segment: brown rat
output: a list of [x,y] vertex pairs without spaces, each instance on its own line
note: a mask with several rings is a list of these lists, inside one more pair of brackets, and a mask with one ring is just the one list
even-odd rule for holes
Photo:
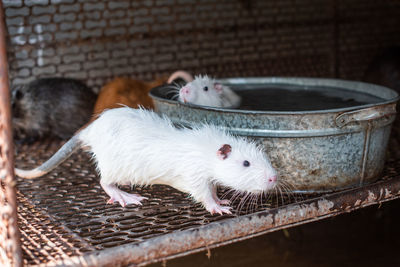
[[160,78],[152,82],[147,83],[147,82],[126,77],[118,77],[113,80],[102,87],[96,102],[93,113],[96,114],[100,114],[103,110],[112,108],[121,107],[121,104],[134,108],[138,108],[140,105],[146,108],[150,109],[154,108],[153,102],[148,93],[151,88],[158,86],[164,83],[168,79],[164,78]]
[[153,109],[154,107],[153,101],[149,95],[149,91],[153,88],[161,85],[165,83],[170,83],[177,79],[182,79],[189,83],[193,79],[192,75],[185,71],[176,71],[168,77],[161,77],[152,82],[146,82],[139,80],[126,77],[119,77],[108,83],[102,88],[97,99],[93,112],[95,115],[100,113],[107,109],[115,108],[124,105],[134,108],[141,106],[148,109]]
[[24,141],[32,141],[38,138],[47,137],[55,137],[63,139],[69,138],[83,125],[88,122],[92,114],[93,107],[96,100],[96,94],[88,87],[84,83],[74,79],[64,78],[43,78],[32,81],[28,84],[13,86],[11,90],[12,119],[14,134],[17,140]]

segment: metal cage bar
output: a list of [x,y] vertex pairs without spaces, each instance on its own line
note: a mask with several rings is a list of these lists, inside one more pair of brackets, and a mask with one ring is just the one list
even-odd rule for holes
[[12,138],[11,117],[9,89],[8,68],[8,64],[6,50],[6,32],[4,12],[2,3],[0,0],[0,177],[1,181],[0,200],[1,217],[0,220],[0,266],[22,266],[22,258],[20,240],[20,236],[17,224],[16,184],[14,174],[14,151]]

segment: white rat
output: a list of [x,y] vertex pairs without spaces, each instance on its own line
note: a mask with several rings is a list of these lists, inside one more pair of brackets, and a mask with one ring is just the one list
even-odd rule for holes
[[181,191],[188,193],[197,201],[201,202],[210,213],[230,213],[230,206],[222,206],[228,204],[229,200],[220,200],[216,195],[216,185],[226,186],[238,191],[259,194],[274,188],[277,183],[276,173],[261,148],[243,138],[235,137],[210,125],[204,125],[190,129],[185,128],[181,129],[176,128],[168,118],[159,116],[152,111],[124,107],[105,111],[94,121],[75,135],[66,143],[47,161],[40,166],[32,170],[26,170],[14,169],[17,175],[24,178],[33,178],[41,176],[51,171],[79,148],[87,148],[92,154],[101,178],[99,183],[110,197],[109,203],[118,202],[123,206],[131,203],[139,205],[144,198],[136,194],[130,194],[118,189],[117,185],[143,185],[162,184],[169,185]]
[[195,76],[194,80],[188,83],[179,90],[179,94],[178,101],[185,103],[189,103],[193,104],[213,107],[232,108],[236,108],[240,106],[241,101],[241,97],[236,94],[232,89],[215,81],[214,79],[209,77],[206,75],[198,75],[200,76]]

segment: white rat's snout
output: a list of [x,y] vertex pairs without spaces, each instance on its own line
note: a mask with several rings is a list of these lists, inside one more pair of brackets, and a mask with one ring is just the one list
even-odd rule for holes
[[185,103],[189,102],[192,94],[191,92],[193,91],[188,87],[190,86],[185,86],[180,89],[179,93],[181,100]]
[[276,183],[277,179],[277,176],[275,175],[273,176],[271,176],[268,180],[269,183]]
[[273,188],[277,185],[278,181],[277,175],[275,174],[271,175],[266,177],[268,178],[266,179],[267,183],[267,190],[269,190]]
[[[264,193],[272,190],[276,187],[278,186],[278,177],[274,169],[266,169],[268,170],[263,169],[265,170],[259,172],[258,178],[255,178],[252,184],[251,185],[252,189],[247,190],[254,193]],[[254,177],[257,177],[257,175],[254,175]]]
[[278,176],[276,171],[270,164],[269,160],[265,158],[258,163],[258,167],[252,175],[253,179],[254,177],[253,183],[249,184],[252,188],[247,191],[249,191],[255,193],[261,193],[270,191],[277,187],[279,182],[278,181]]

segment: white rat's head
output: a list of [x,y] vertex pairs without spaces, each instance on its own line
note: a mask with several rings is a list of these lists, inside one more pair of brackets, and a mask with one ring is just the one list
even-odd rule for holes
[[219,148],[215,151],[216,163],[214,167],[215,177],[215,182],[239,191],[253,193],[257,194],[271,190],[277,185],[277,174],[261,147],[244,139],[238,138],[234,138],[230,144],[221,144]]
[[195,76],[195,79],[187,84],[179,90],[179,101],[185,103],[189,103],[199,105],[218,107],[222,107],[221,99],[221,95],[223,91],[222,85],[214,81],[214,79],[210,78],[206,75],[204,76],[198,75],[200,76]]

